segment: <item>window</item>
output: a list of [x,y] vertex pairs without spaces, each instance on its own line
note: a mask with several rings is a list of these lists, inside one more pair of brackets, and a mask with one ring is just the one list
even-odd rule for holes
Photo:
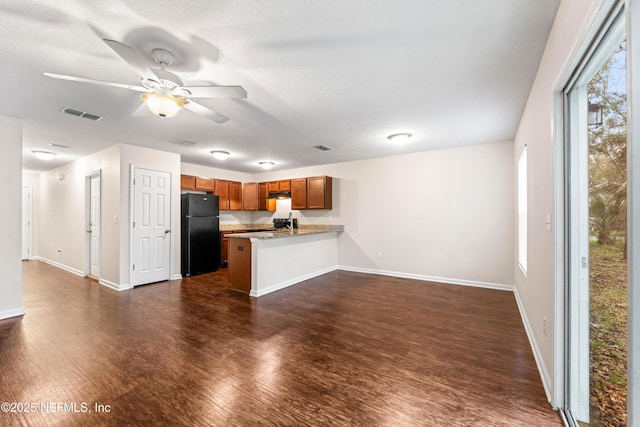
[[518,213],[518,265],[526,276],[527,270],[527,187],[527,148],[525,145],[518,159],[517,172],[517,191]]

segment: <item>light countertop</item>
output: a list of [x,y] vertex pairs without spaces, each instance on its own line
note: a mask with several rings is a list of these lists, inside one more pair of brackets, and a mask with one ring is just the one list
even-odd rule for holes
[[307,225],[305,226],[301,226],[292,230],[286,229],[275,231],[266,231],[230,234],[228,238],[247,238],[263,240],[269,239],[294,237],[298,236],[327,233],[336,232],[340,232],[344,230],[344,225]]

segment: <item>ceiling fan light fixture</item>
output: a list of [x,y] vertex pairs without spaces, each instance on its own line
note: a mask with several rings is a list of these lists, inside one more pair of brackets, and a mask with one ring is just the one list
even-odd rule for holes
[[263,162],[259,162],[259,164],[263,169],[268,170],[272,168],[275,164],[274,162],[266,161],[261,161]]
[[226,151],[218,150],[214,150],[210,152],[213,156],[215,159],[220,160],[222,161],[227,159],[229,157],[230,153]]
[[408,133],[398,133],[390,135],[387,137],[394,145],[399,146],[404,144],[411,138],[412,134]]
[[175,97],[153,92],[146,92],[141,94],[141,97],[149,109],[153,114],[163,118],[168,118],[175,117],[180,110],[183,109],[187,101],[183,98]]
[[53,152],[38,150],[32,150],[33,155],[39,159],[48,161],[53,159],[57,154],[58,153]]

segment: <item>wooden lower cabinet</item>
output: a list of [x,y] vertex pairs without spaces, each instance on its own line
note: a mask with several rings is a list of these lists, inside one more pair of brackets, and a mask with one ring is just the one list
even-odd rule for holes
[[229,280],[231,289],[249,293],[251,289],[251,243],[250,239],[240,238],[231,238],[229,241],[229,246],[228,250],[229,256],[229,261],[228,265],[229,269]]
[[228,235],[233,233],[231,232],[221,232],[221,259],[220,264],[223,268],[224,267],[228,265],[228,247],[229,239]]

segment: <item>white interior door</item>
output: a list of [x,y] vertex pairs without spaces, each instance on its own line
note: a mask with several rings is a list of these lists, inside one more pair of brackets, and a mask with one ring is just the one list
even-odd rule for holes
[[32,242],[32,191],[31,187],[23,187],[22,190],[22,259],[25,260],[30,259],[32,250],[31,248]]
[[134,168],[133,199],[133,243],[132,254],[133,261],[132,282],[133,286],[162,281],[170,279],[171,217],[171,198],[170,185],[171,177],[170,173],[139,168]]
[[100,261],[101,257],[100,252],[101,231],[100,204],[101,197],[100,192],[101,187],[100,180],[100,175],[95,175],[90,178],[90,221],[89,225],[90,239],[90,274],[95,277],[100,277]]

